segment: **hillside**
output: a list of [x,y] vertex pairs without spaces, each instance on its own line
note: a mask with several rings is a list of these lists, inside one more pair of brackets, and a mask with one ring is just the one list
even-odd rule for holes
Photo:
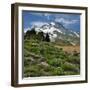
[[24,40],[25,45],[24,46],[24,77],[30,77],[45,76],[49,76],[64,75],[76,75],[80,74],[80,58],[79,53],[75,52],[77,51],[72,51],[72,53],[69,53],[63,50],[63,48],[60,48],[56,47],[51,43],[39,41],[31,40]]
[[57,23],[50,23],[52,24],[47,24],[40,27],[35,26],[26,32],[25,31],[24,38],[24,77],[31,77],[48,76],[54,76],[71,75],[79,75],[80,73],[80,48],[79,43],[80,41],[79,34],[77,34],[77,33],[67,29],[61,24]]

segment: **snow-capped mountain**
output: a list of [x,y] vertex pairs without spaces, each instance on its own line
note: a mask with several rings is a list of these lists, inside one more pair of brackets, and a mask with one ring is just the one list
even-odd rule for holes
[[40,26],[33,26],[33,28],[36,32],[37,35],[39,32],[43,32],[44,34],[44,38],[48,32],[49,37],[51,42],[60,42],[60,40],[63,41],[68,42],[73,45],[75,45],[79,43],[80,41],[80,36],[77,32],[70,30],[69,30],[62,25],[61,23],[55,22],[50,22],[52,23],[47,23],[39,27]]

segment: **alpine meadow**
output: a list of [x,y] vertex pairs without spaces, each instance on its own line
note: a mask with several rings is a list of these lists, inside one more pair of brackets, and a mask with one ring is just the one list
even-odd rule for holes
[[24,38],[23,43],[24,41],[24,69],[23,67],[24,74],[23,72],[24,77],[32,77],[49,76],[57,76],[74,75],[80,75],[80,15],[78,14],[56,13],[48,12],[24,11],[22,12],[23,22],[23,28]]

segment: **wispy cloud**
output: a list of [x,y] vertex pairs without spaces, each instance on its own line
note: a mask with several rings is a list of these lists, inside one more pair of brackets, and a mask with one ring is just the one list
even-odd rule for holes
[[30,12],[28,13],[31,15],[35,15],[40,16],[44,15],[42,13]]
[[27,11],[29,12],[25,11],[23,12],[24,24],[24,28],[26,28],[30,27],[30,28],[35,25],[40,27],[41,26],[47,23],[53,22],[57,21],[55,22],[59,22],[62,23],[65,27],[71,29],[80,31],[78,30],[80,30],[79,26],[80,28],[80,15],[78,14],[69,14],[65,13],[67,14],[63,13],[54,13],[42,12],[34,11],[36,12],[30,11],[31,12]]
[[48,23],[46,22],[39,21],[35,21],[29,24],[33,25],[31,26],[36,26],[41,27],[43,25]]
[[44,17],[48,20],[50,20],[50,18],[51,14],[49,13],[30,13],[30,14],[42,17]]
[[47,13],[44,13],[44,15],[49,21],[50,19],[51,14]]
[[70,19],[60,18],[56,18],[55,20],[56,22],[60,22],[66,25],[74,24],[79,22],[80,21],[76,19],[68,20]]

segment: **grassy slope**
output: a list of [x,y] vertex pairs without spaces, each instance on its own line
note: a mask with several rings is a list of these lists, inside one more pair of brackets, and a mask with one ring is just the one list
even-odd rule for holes
[[60,48],[56,47],[56,45],[55,44],[48,42],[40,41],[42,42],[35,40],[24,40],[24,77],[28,77],[43,76],[51,76],[60,75],[58,76],[63,75],[75,75],[80,74],[80,58],[79,53],[75,52],[77,51],[73,51],[70,53],[66,52],[63,48],[64,47],[58,47]]

